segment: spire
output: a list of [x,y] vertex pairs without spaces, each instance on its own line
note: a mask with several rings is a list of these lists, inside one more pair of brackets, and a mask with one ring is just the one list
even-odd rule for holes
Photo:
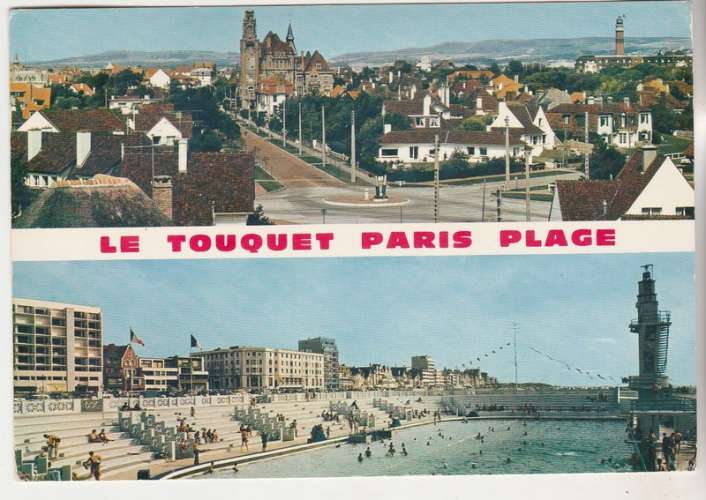
[[292,31],[291,21],[288,26],[288,29],[286,37],[286,41],[289,42],[293,42],[294,40],[293,29]]

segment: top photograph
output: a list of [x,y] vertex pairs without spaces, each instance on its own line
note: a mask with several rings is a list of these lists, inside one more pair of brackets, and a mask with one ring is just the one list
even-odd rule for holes
[[639,220],[678,220],[695,218],[691,1],[629,1],[625,2],[277,6],[12,9],[10,20],[10,157],[13,229],[177,226]]

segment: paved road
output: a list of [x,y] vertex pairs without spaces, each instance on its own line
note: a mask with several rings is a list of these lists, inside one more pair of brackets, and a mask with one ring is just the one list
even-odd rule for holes
[[[409,199],[410,203],[402,207],[339,207],[326,204],[325,199],[334,196],[354,196],[363,199],[366,188],[371,193],[373,189],[346,184],[275,146],[243,128],[246,147],[254,151],[257,158],[264,163],[266,169],[286,188],[276,192],[257,191],[255,204],[262,204],[266,215],[279,223],[314,224],[323,223],[374,223],[433,222],[434,204],[432,187],[401,187],[389,186],[389,195]],[[459,186],[441,186],[439,198],[439,222],[471,222],[484,221],[491,222],[497,220],[497,201],[493,193],[504,184],[500,182],[488,182],[484,188],[482,184]],[[502,205],[502,220],[507,221],[526,221],[525,200],[504,198]],[[531,221],[548,220],[550,202],[531,201]],[[556,175],[530,179],[530,185],[545,185],[559,179],[577,179],[581,174],[561,172]],[[512,181],[511,188],[524,188],[524,181]]]
[[247,150],[254,152],[257,159],[263,164],[265,169],[281,184],[288,188],[329,187],[335,187],[346,186],[343,182],[298,158],[273,145],[264,139],[243,128],[242,132]]

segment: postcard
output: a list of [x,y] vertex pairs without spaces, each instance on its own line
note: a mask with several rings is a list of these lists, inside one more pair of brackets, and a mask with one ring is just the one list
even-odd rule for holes
[[169,6],[165,5],[15,6],[9,12],[9,218],[12,293],[5,307],[13,333],[6,378],[11,380],[13,483],[30,489],[39,481],[63,481],[71,491],[101,491],[101,481],[139,492],[146,479],[168,488],[203,484],[246,497],[251,487],[268,496],[278,479],[313,486],[330,481],[424,481],[430,488],[455,479],[472,486],[495,476],[514,478],[582,477],[642,486],[699,480],[697,389],[703,368],[697,298],[696,207],[699,155],[698,51],[692,1],[630,1]]

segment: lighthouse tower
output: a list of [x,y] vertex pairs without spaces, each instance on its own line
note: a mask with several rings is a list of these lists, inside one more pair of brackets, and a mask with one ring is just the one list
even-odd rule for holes
[[620,56],[624,55],[624,23],[623,18],[619,16],[616,21],[615,30],[615,55]]
[[659,400],[664,395],[662,390],[668,386],[668,378],[666,374],[669,333],[671,323],[669,311],[659,311],[653,276],[653,267],[651,264],[643,266],[642,280],[638,284],[638,292],[636,305],[638,317],[631,322],[629,327],[631,332],[638,334],[639,368],[639,376],[630,378],[630,388],[637,391],[639,402],[645,402]]

